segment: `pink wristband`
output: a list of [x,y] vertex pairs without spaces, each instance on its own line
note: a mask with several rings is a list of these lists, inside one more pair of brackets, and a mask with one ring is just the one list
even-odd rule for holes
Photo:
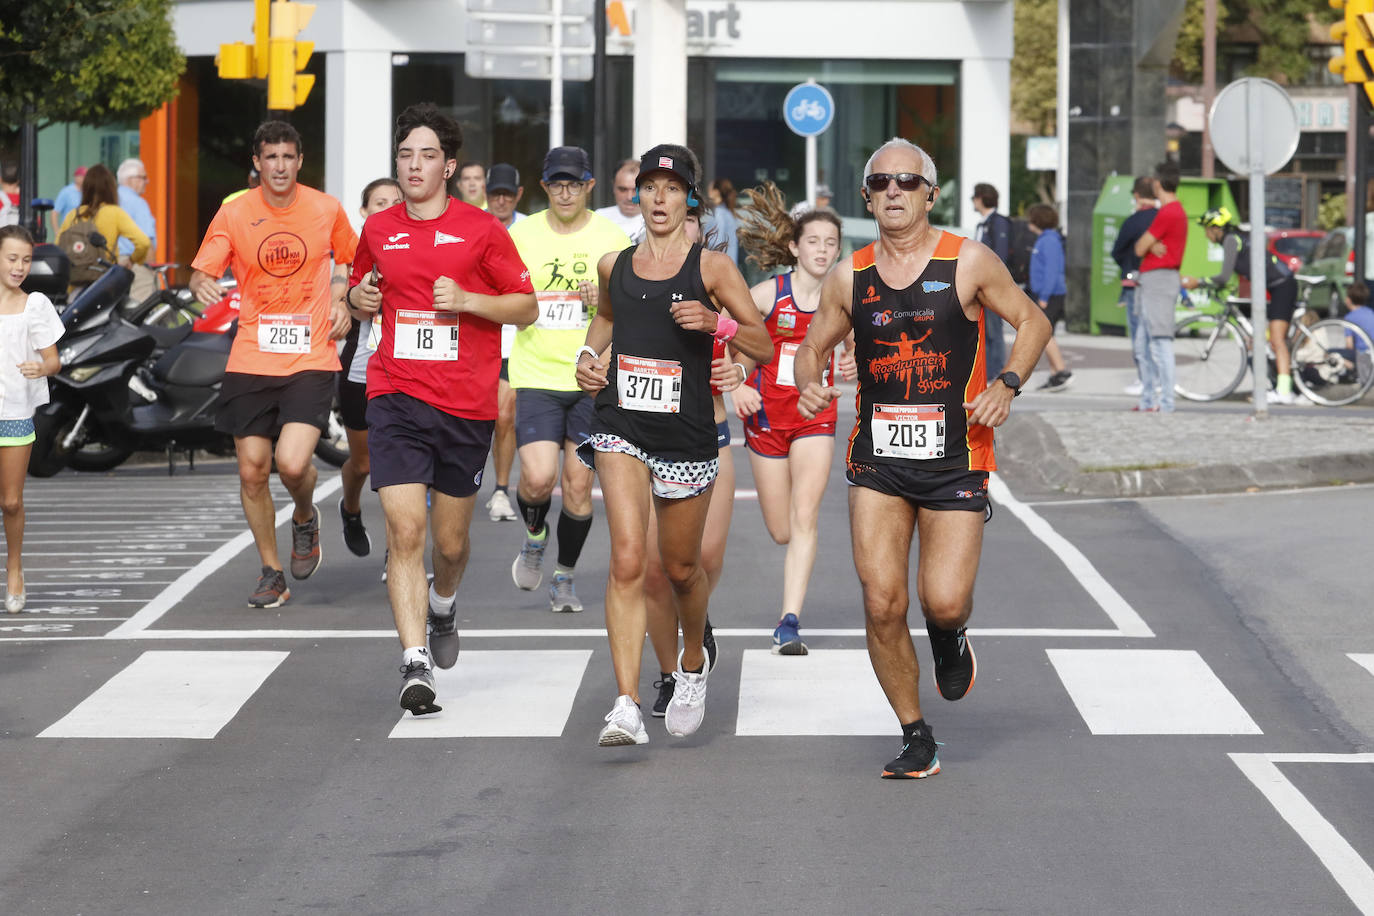
[[737,332],[739,326],[737,321],[727,316],[721,315],[718,318],[717,326],[713,335],[715,340],[723,343],[727,342],[733,338]]

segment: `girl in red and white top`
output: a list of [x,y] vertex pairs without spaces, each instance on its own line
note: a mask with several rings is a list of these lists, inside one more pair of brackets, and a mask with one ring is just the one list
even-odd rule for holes
[[[756,368],[746,355],[738,358],[750,374],[749,383],[732,393],[736,411],[744,421],[746,442],[761,509],[770,537],[787,548],[783,565],[782,608],[773,636],[773,654],[806,655],[808,650],[800,635],[800,614],[817,553],[819,505],[829,478],[835,440],[836,404],[809,421],[797,411],[798,392],[793,375],[793,358],[818,307],[823,279],[840,257],[841,219],[828,208],[806,210],[794,220],[778,188],[770,182],[754,190],[751,203],[742,209],[741,240],[749,259],[764,271],[792,268],[752,288],[751,292],[774,344],[773,362]],[[838,362],[845,379],[856,378],[852,356],[842,356]]]

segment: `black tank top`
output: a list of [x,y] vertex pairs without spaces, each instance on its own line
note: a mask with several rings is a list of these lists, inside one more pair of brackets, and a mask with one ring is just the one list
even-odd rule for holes
[[673,301],[695,300],[715,309],[700,274],[701,245],[693,245],[676,277],[660,281],[643,280],[634,273],[632,262],[635,247],[623,250],[616,260],[610,279],[609,290],[614,318],[608,384],[596,397],[597,423],[594,431],[618,435],[656,457],[671,460],[705,461],[719,455],[710,384],[713,337],[706,332],[680,329],[669,312]]
[[963,238],[944,231],[926,268],[909,287],[897,291],[885,285],[876,267],[873,243],[854,254],[852,311],[858,369],[858,417],[848,446],[848,465],[880,463],[924,470],[995,470],[991,427],[969,426],[963,405],[986,388],[985,341],[982,321],[969,321],[959,301],[955,283],[958,253]]

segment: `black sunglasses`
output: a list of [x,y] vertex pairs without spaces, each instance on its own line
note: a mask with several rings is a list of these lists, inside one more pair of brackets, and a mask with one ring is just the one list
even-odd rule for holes
[[892,174],[888,173],[874,173],[864,177],[864,184],[873,194],[886,190],[891,181],[895,179],[900,190],[909,192],[917,190],[923,182],[929,184],[928,180],[919,174],[909,173]]

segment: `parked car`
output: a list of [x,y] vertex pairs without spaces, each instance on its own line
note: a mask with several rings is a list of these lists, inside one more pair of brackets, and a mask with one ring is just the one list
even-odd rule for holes
[[[1324,299],[1327,304],[1326,312],[1335,315],[1341,314],[1344,289],[1352,282],[1354,274],[1353,227],[1340,227],[1327,233],[1314,250],[1301,271],[1305,275],[1326,277],[1330,284],[1329,289],[1315,290],[1312,305],[1320,310]],[[1366,219],[1366,247],[1365,262],[1366,282],[1374,286],[1374,214],[1367,214]]]
[[1325,235],[1321,230],[1283,229],[1267,231],[1267,250],[1277,257],[1295,273],[1299,272],[1304,264],[1311,256]]

